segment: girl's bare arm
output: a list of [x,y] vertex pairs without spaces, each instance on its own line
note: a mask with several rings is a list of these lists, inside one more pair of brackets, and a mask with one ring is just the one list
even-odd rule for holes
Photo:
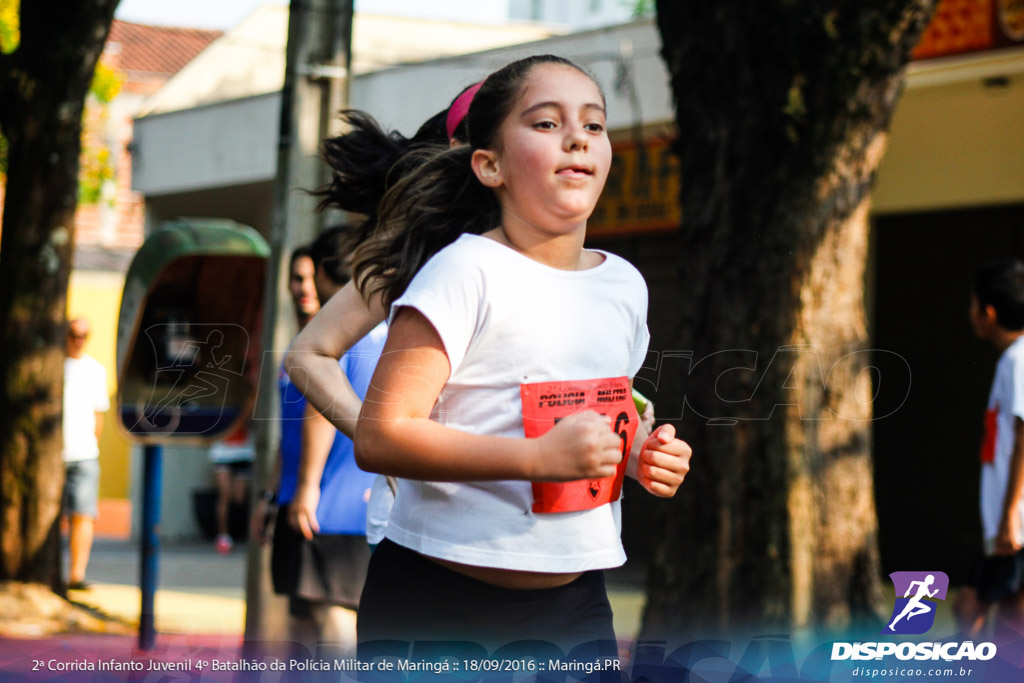
[[285,358],[285,367],[292,381],[315,409],[327,418],[335,428],[352,438],[362,403],[338,363],[342,355],[385,318],[385,312],[378,302],[366,303],[351,281],[329,300],[293,342]]
[[437,481],[510,480],[562,481],[611,476],[622,456],[620,438],[610,430],[608,418],[590,410],[565,419],[540,438],[531,439],[472,434],[442,425],[429,419],[430,412],[450,374],[450,365],[441,340],[431,323],[414,308],[402,308],[389,329],[388,340],[367,394],[355,439],[356,460],[362,469],[406,478]]

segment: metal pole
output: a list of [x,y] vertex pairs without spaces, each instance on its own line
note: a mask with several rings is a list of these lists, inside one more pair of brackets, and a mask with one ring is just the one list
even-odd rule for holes
[[[324,119],[337,115],[337,110],[345,106],[348,77],[337,77],[348,72],[353,0],[291,0],[285,76],[282,94],[273,216],[269,242],[271,249],[264,295],[264,330],[261,338],[264,360],[256,401],[255,438],[256,442],[255,483],[251,499],[254,508],[279,442],[279,424],[271,419],[279,410],[277,380],[282,354],[289,343],[292,313],[281,285],[287,282],[288,253],[294,246],[311,241],[323,226],[324,216],[316,212],[316,199],[295,191],[295,187],[311,189],[325,183],[324,167],[317,155],[318,144],[328,130]],[[267,638],[272,615],[267,608],[271,598],[264,575],[267,569],[266,554],[258,543],[250,543],[247,560],[245,640],[247,644]]]
[[[282,271],[285,266],[286,253],[290,245],[288,225],[293,157],[298,134],[295,111],[299,58],[307,49],[312,0],[290,0],[285,74],[282,92],[277,145],[277,174],[274,185],[273,211],[268,242],[271,250],[267,266],[263,297],[263,329],[260,334],[263,358],[256,398],[254,428],[255,453],[253,486],[250,495],[250,510],[256,510],[260,492],[266,482],[279,438],[279,424],[271,418],[277,415],[277,373],[283,348],[288,344],[281,336],[281,310],[279,306],[281,284],[286,276]],[[248,545],[246,579],[246,606],[244,632],[245,648],[266,638],[268,618],[267,605],[269,598],[265,577],[267,556],[261,544],[254,539]]]
[[158,580],[159,541],[157,531],[160,519],[162,484],[162,445],[147,445],[144,449],[144,475],[140,575],[141,601],[139,635],[139,650],[146,651],[153,649],[156,637],[154,603]]

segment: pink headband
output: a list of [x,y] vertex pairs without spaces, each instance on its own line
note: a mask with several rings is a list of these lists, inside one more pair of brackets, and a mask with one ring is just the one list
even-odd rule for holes
[[483,84],[482,80],[481,82],[469,88],[460,95],[450,107],[446,119],[446,132],[449,139],[453,137],[455,130],[465,117],[469,109],[474,96]]

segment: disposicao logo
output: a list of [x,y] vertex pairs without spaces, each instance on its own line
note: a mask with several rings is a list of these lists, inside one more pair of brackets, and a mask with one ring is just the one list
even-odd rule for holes
[[894,585],[896,596],[893,612],[886,627],[881,633],[888,634],[915,635],[924,634],[932,628],[935,619],[938,603],[946,598],[949,582],[948,576],[944,572],[936,571],[920,572],[904,571],[891,573],[890,578]]
[[[880,633],[887,635],[919,635],[928,632],[934,625],[938,603],[946,598],[949,582],[948,575],[939,571],[903,571],[890,574],[896,596],[894,607],[886,626]],[[996,654],[996,646],[988,641],[983,643],[947,641],[939,642],[833,642],[831,660],[879,660],[893,655],[900,660],[932,660],[955,661],[963,659],[972,661],[992,659]]]

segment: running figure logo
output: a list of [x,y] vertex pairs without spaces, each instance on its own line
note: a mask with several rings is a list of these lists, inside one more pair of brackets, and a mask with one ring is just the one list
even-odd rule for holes
[[929,572],[895,572],[890,575],[897,596],[890,621],[882,633],[893,634],[915,635],[926,633],[934,624],[938,600],[945,600],[949,581],[945,573],[937,571]]

